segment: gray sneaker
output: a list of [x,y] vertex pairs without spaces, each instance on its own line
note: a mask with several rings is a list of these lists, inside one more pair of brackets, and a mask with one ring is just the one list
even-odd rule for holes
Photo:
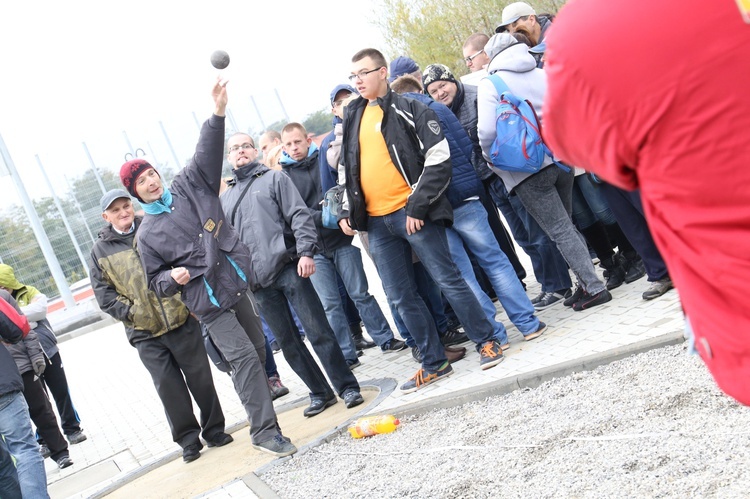
[[657,281],[653,281],[648,289],[641,295],[644,300],[651,300],[661,296],[673,288],[673,283],[670,277],[668,276]]
[[552,292],[546,292],[540,300],[533,304],[536,311],[544,310],[558,303],[562,303],[566,297],[558,293]]
[[266,441],[256,444],[252,444],[253,448],[273,455],[277,457],[283,457],[291,455],[297,452],[297,448],[290,442],[285,439],[279,433],[274,437]]

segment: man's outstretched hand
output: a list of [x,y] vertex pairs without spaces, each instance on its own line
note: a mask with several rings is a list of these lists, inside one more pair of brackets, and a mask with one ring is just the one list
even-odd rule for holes
[[214,114],[218,116],[225,116],[226,107],[228,102],[228,97],[226,87],[228,81],[222,81],[221,77],[217,77],[217,80],[212,90],[212,96],[214,100],[215,104],[215,109]]

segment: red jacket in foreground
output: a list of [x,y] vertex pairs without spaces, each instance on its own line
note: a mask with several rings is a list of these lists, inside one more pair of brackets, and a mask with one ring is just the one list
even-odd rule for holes
[[576,0],[562,9],[547,37],[546,68],[549,87],[544,106],[545,138],[556,155],[566,161],[594,172],[605,180],[626,189],[640,188],[649,225],[674,281],[693,330],[698,351],[721,388],[744,404],[750,404],[750,181],[750,25],[744,23],[735,0],[664,0]]

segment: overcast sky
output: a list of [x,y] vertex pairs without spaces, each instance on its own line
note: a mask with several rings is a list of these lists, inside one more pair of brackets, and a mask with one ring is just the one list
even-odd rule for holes
[[[335,85],[346,81],[353,52],[368,46],[386,49],[374,22],[378,0],[262,1],[221,0],[189,2],[158,0],[131,0],[119,2],[72,0],[65,2],[47,0],[6,2],[1,9],[3,24],[0,34],[0,63],[4,73],[0,81],[0,132],[31,197],[50,196],[34,157],[38,154],[59,195],[67,192],[64,175],[78,177],[90,166],[81,143],[85,141],[96,165],[118,170],[128,149],[122,132],[126,132],[133,147],[141,147],[160,163],[175,164],[158,123],[162,121],[180,162],[192,154],[198,132],[193,113],[203,122],[214,109],[209,91],[218,72],[210,66],[210,55],[216,48],[228,51],[232,63],[223,73],[229,80],[229,106],[240,130],[262,128],[250,98],[254,96],[266,125],[284,117],[273,89],[277,89],[291,120],[301,120],[308,114],[329,105],[328,94]],[[9,176],[0,178],[6,205],[20,202]]]

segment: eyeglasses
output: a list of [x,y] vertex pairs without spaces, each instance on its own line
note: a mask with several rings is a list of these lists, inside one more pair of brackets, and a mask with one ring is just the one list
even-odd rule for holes
[[380,67],[370,70],[362,70],[355,74],[348,75],[348,79],[353,82],[353,81],[358,80],[363,80],[365,76],[369,74],[377,71],[386,66],[380,66]]
[[471,63],[477,57],[485,51],[482,49],[480,50],[474,54],[464,58],[465,61],[467,65]]
[[333,106],[336,107],[340,107],[346,99],[341,99],[333,102]]
[[253,145],[249,143],[244,143],[240,145],[234,145],[229,148],[229,152],[235,152],[241,149],[245,150],[248,149],[254,149]]

